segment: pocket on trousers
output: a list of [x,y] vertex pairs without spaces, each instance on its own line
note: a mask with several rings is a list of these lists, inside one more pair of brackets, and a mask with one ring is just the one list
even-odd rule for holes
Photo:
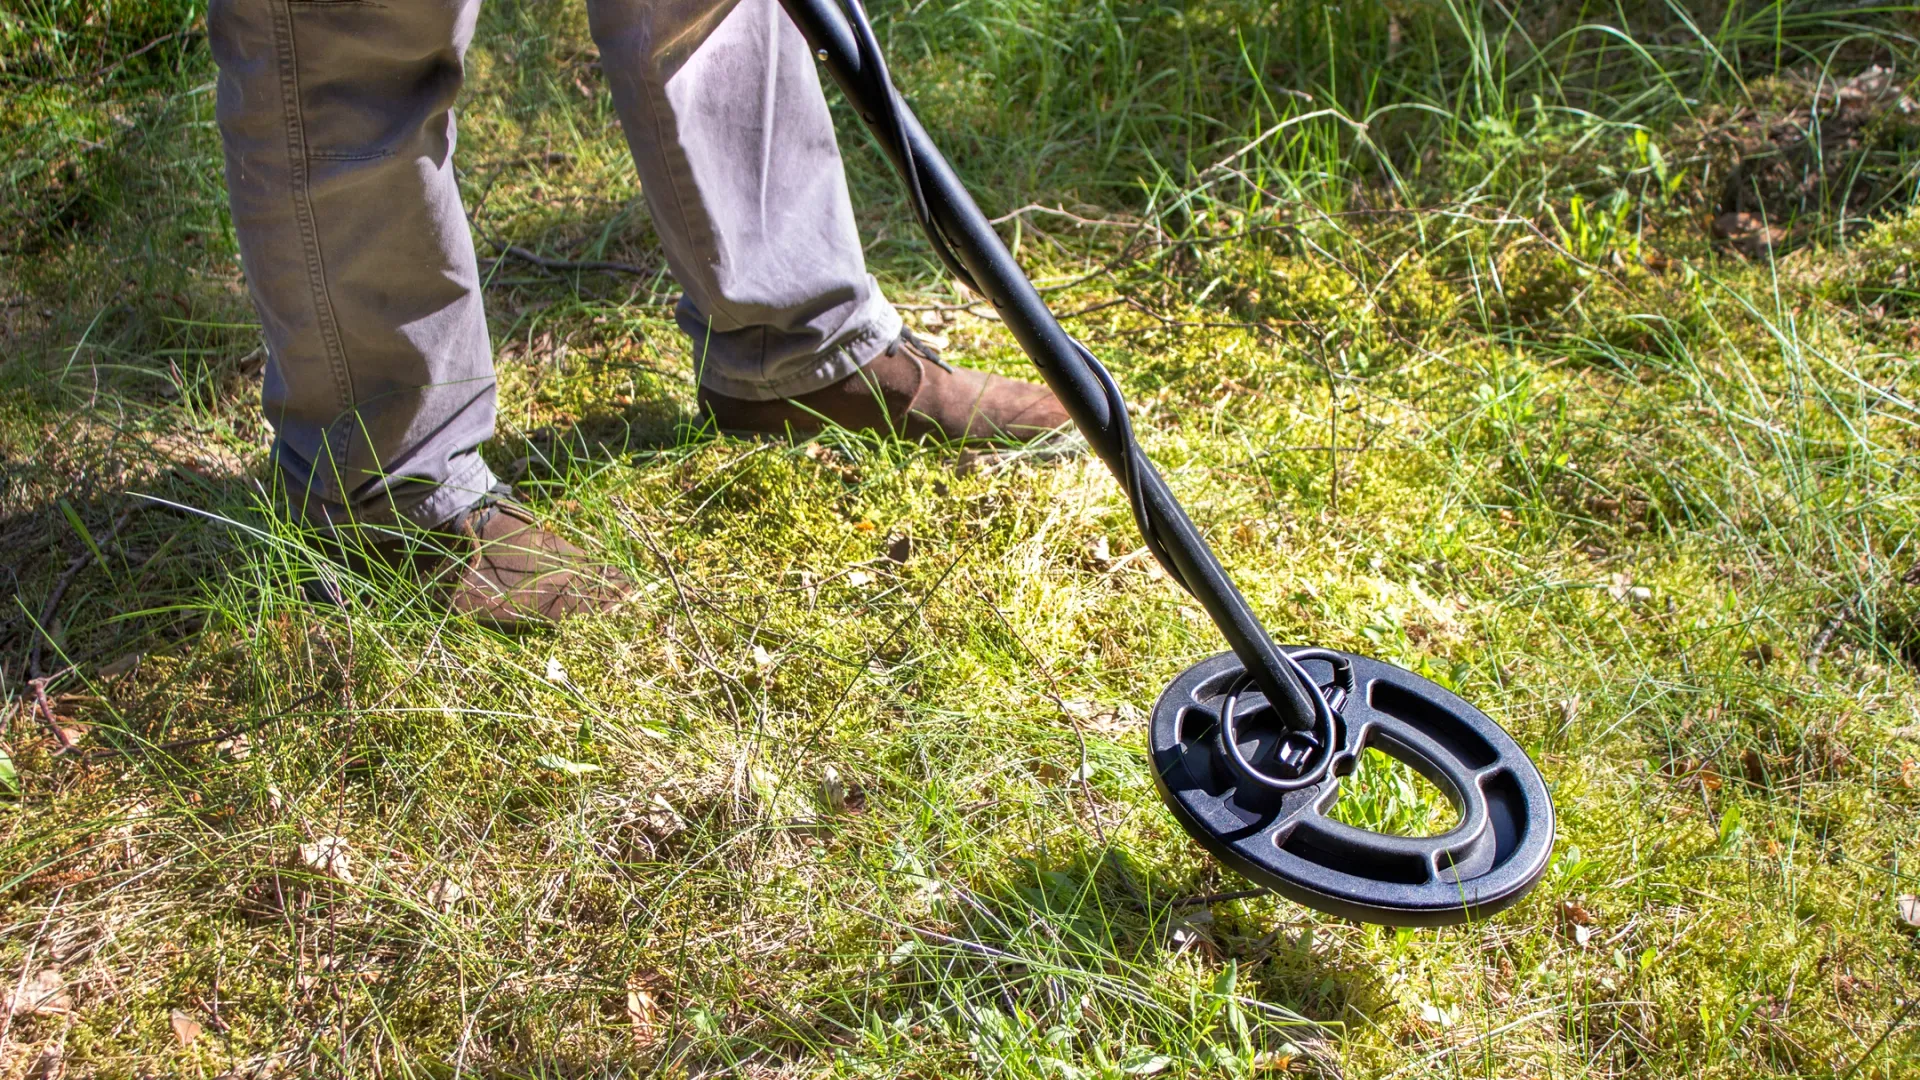
[[365,161],[425,154],[439,159],[449,150],[450,130],[444,120],[457,95],[463,75],[455,41],[460,0],[410,0],[392,4],[361,0],[287,0],[304,143],[308,156],[316,160]]

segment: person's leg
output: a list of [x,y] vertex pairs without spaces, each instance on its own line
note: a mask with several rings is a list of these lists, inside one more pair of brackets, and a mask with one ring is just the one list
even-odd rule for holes
[[219,69],[217,105],[233,218],[250,291],[263,324],[269,356],[262,403],[278,436],[274,452],[297,512],[315,523],[440,524],[476,504],[495,484],[477,449],[493,432],[495,389],[473,245],[453,177],[454,103],[480,0],[412,0],[383,4],[326,0],[211,0],[209,38]]
[[690,338],[701,385],[736,398],[759,401],[802,395],[842,380],[887,350],[901,333],[901,320],[866,269],[831,119],[809,48],[776,0],[589,0],[592,33],[671,269],[685,292],[678,319]]

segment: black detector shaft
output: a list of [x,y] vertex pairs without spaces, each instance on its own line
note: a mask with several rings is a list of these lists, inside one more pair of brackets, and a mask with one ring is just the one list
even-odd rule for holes
[[[1137,443],[1118,385],[1096,357],[1063,329],[895,88],[860,0],[781,0],[782,5],[905,181],[916,217],[948,271],[991,303],[1090,445],[1120,482],[1149,550],[1203,607],[1233,651],[1201,661],[1175,680],[1154,707],[1149,740],[1158,789],[1184,828],[1209,850],[1253,879],[1311,907],[1368,921],[1415,926],[1457,922],[1492,913],[1517,901],[1543,873],[1553,837],[1553,811],[1543,778],[1519,746],[1490,718],[1437,684],[1380,661],[1321,649],[1284,649],[1277,646]],[[1437,784],[1460,814],[1460,823],[1439,837],[1407,838],[1360,830],[1328,818],[1341,782],[1370,745],[1403,761]]]
[[1324,725],[1325,705],[1318,703],[1307,676],[1279,650],[1152,465],[1136,449],[1117,395],[1109,395],[1096,361],[1065,332],[892,84],[877,50],[864,48],[839,0],[782,0],[784,7],[903,176],[929,217],[937,249],[944,243],[962,265],[952,268],[992,304],[1003,322],[1029,356],[1091,447],[1118,477],[1137,484],[1159,541],[1154,554],[1202,605],[1261,690],[1279,707],[1288,726],[1304,732]]

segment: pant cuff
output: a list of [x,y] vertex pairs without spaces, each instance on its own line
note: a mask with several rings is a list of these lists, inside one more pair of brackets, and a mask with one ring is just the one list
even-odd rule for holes
[[499,483],[479,453],[471,453],[448,480],[432,486],[417,482],[406,486],[425,489],[425,495],[403,500],[380,498],[351,508],[322,498],[284,471],[281,476],[285,491],[286,513],[290,519],[324,531],[351,525],[380,527],[405,524],[434,529],[480,503]]
[[860,322],[863,328],[841,338],[836,344],[812,357],[784,362],[780,365],[787,372],[778,380],[745,380],[729,376],[719,369],[727,365],[713,363],[711,356],[701,365],[700,384],[707,389],[729,397],[750,401],[768,401],[799,396],[837,383],[863,368],[883,353],[900,335],[904,325],[898,310],[875,288],[868,311]]

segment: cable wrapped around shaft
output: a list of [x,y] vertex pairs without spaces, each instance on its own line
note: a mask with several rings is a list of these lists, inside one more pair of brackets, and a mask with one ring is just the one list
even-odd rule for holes
[[[914,215],[945,269],[977,295],[986,295],[957,254],[926,200],[922,177],[906,132],[903,102],[890,77],[885,60],[861,0],[842,0],[859,52],[860,70],[875,82],[873,99],[886,114],[868,119],[877,137],[888,138],[890,155],[905,179]],[[1107,403],[1116,451],[1112,458],[1132,514],[1149,551],[1180,587],[1192,594],[1193,589],[1168,551],[1144,490],[1147,461],[1133,430],[1124,398],[1114,377],[1081,341],[1069,338],[1102,390]]]

